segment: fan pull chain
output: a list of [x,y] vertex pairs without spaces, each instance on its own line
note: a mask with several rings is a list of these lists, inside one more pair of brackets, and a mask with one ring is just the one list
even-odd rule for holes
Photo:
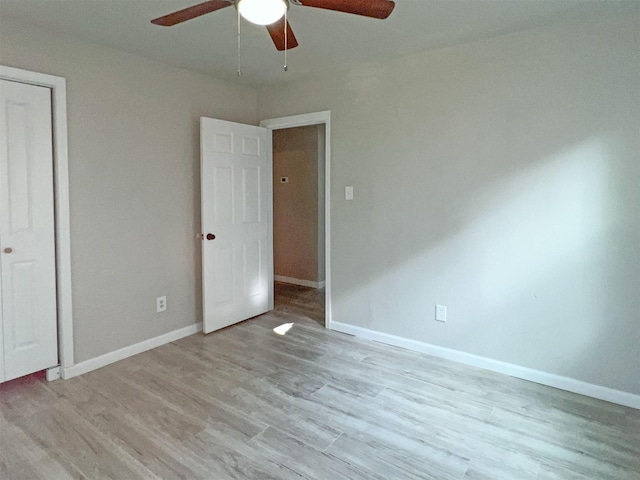
[[241,22],[241,18],[240,11],[237,9],[237,76],[241,78],[241,26],[240,28]]
[[288,39],[288,25],[287,14],[288,8],[285,9],[284,18],[284,42],[285,46],[284,53],[284,71],[287,72],[288,70],[287,61]]

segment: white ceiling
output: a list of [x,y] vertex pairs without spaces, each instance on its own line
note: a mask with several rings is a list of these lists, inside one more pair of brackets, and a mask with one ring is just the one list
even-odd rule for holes
[[388,19],[382,21],[330,11],[292,5],[289,12],[289,20],[301,46],[289,52],[289,72],[283,72],[283,54],[276,51],[265,28],[244,22],[242,26],[242,78],[237,79],[237,39],[235,9],[226,8],[173,27],[162,27],[150,24],[151,19],[201,2],[194,0],[0,0],[0,22],[19,21],[136,54],[216,77],[252,85],[285,81],[307,74],[375,58],[402,55],[457,44],[550,23],[577,14],[595,3],[582,0],[396,0],[396,8]]

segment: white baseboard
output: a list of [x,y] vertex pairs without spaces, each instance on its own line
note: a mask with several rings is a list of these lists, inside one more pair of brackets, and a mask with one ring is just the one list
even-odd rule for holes
[[329,329],[371,340],[419,352],[500,373],[552,387],[625,406],[640,410],[640,395],[625,392],[589,383],[575,379],[528,368],[460,351],[434,345],[339,322],[330,322]]
[[278,275],[274,275],[274,280],[280,282],[309,287],[314,288],[324,288],[326,283],[325,281],[317,282],[290,277]]
[[135,355],[194,334],[202,331],[202,323],[198,323],[154,337],[132,345],[110,352],[63,369],[62,374],[62,378],[67,379],[86,373]]

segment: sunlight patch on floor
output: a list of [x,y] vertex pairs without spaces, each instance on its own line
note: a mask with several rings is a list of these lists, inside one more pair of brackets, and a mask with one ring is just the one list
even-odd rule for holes
[[274,328],[273,330],[276,334],[283,335],[284,335],[293,327],[294,323],[286,323]]

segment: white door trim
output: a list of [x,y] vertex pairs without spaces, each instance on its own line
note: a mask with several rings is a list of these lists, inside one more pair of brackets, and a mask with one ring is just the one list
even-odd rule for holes
[[[278,118],[262,120],[259,126],[267,128],[269,132],[268,136],[270,145],[268,153],[269,157],[269,162],[273,170],[273,154],[271,145],[272,133],[273,130],[321,124],[325,124],[325,283],[325,328],[331,328],[331,267],[330,204],[331,195],[330,182],[331,148],[331,111],[317,112]],[[274,309],[273,296],[270,299],[270,309]],[[273,222],[271,222],[270,236],[273,238]]]
[[6,80],[50,88],[52,93],[54,174],[56,260],[58,335],[59,356],[62,377],[67,379],[66,370],[74,365],[71,269],[70,237],[69,185],[68,172],[67,116],[66,107],[66,79],[59,77],[0,65],[0,78]]

